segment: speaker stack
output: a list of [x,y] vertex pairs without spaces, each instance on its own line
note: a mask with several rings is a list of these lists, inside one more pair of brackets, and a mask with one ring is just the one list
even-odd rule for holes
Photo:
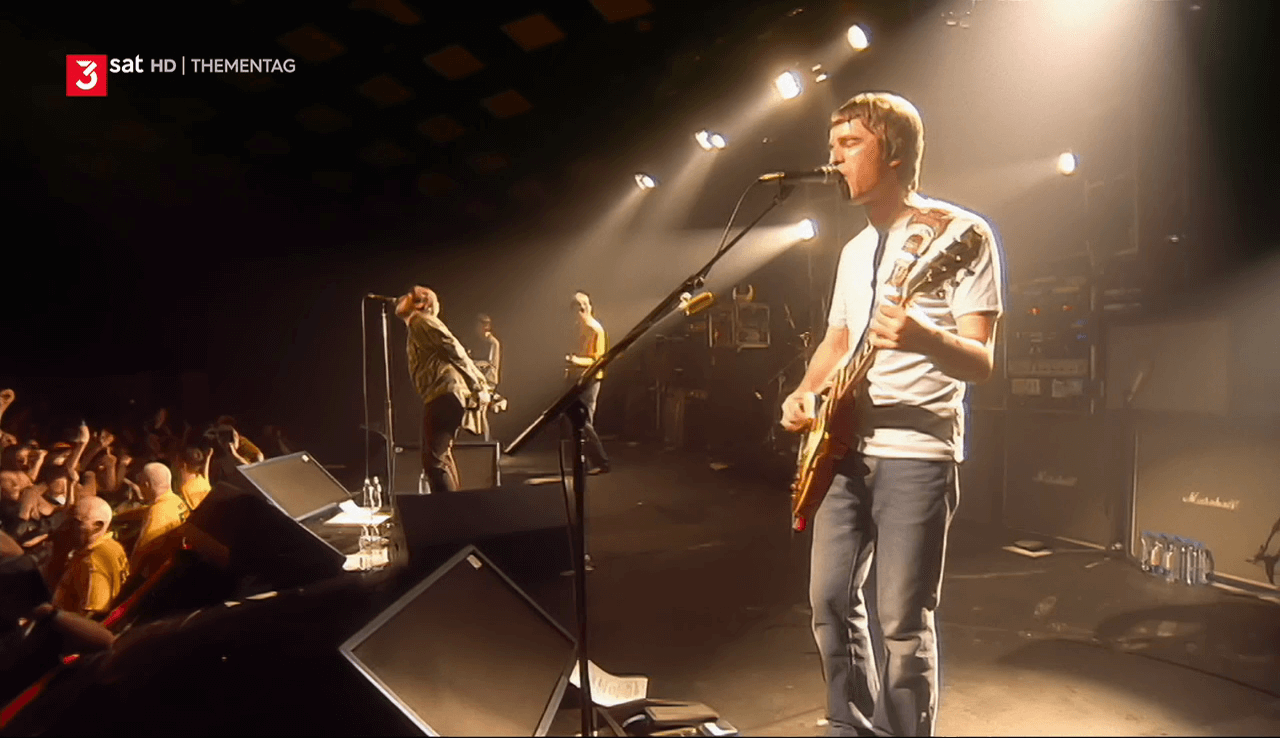
[[1183,537],[1203,542],[1213,555],[1216,576],[1270,589],[1276,588],[1275,565],[1280,556],[1280,440],[1280,415],[1269,404],[1270,395],[1250,385],[1259,365],[1250,363],[1248,353],[1265,342],[1265,335],[1251,336],[1250,317],[1222,316],[1133,323],[1113,329],[1109,382],[1126,388],[1128,403],[1112,397],[1107,407],[1120,407],[1128,422],[1132,452],[1129,551],[1139,557],[1142,531]]
[[1004,486],[1000,503],[1002,523],[1012,529],[1108,549],[1122,539],[1125,507],[1121,488],[1117,488],[1114,431],[1100,404],[1105,391],[1099,368],[1103,359],[1101,317],[1095,305],[1095,292],[1087,268],[1063,268],[1069,275],[1034,279],[1011,288],[1004,381],[1008,408],[1004,424]]

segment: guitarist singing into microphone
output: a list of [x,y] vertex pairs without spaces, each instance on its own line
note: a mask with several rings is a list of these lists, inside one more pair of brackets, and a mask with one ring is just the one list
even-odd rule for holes
[[482,433],[481,418],[491,398],[491,390],[485,378],[447,326],[440,320],[440,299],[434,291],[424,286],[414,286],[412,290],[398,299],[395,312],[408,326],[407,348],[410,377],[424,404],[422,440],[422,463],[431,492],[457,491],[460,485],[452,450],[460,428],[478,435]]
[[[992,375],[994,331],[1004,303],[1000,249],[989,224],[977,214],[916,193],[924,145],[923,125],[916,107],[900,96],[877,92],[858,94],[833,113],[829,134],[830,162],[842,175],[847,197],[864,209],[869,224],[844,246],[838,264],[827,329],[798,388],[782,404],[782,425],[790,431],[806,431],[828,417],[823,452],[831,458],[831,473],[812,492],[820,502],[812,519],[810,594],[813,630],[827,687],[828,735],[933,735],[939,694],[935,610],[939,604],[948,527],[958,503],[957,464],[963,462],[966,384],[983,382]],[[971,245],[971,259],[944,286],[901,300],[898,290],[915,259],[961,241]],[[869,619],[877,616],[883,642],[873,641]],[[828,390],[819,414],[815,394]],[[874,566],[874,591],[864,589]]]

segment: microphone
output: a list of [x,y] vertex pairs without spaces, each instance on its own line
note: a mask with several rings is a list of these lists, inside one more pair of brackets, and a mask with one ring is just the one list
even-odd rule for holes
[[696,296],[692,296],[687,293],[682,294],[679,308],[688,316],[694,315],[710,307],[716,300],[715,294],[711,292],[703,292]]
[[826,165],[815,169],[800,171],[787,171],[767,173],[759,177],[759,181],[772,181],[779,180],[795,182],[810,182],[822,184],[832,184],[841,180],[841,176],[835,166]]
[[401,298],[397,297],[391,297],[370,293],[366,295],[366,299],[370,299],[377,300],[392,303],[396,303]]

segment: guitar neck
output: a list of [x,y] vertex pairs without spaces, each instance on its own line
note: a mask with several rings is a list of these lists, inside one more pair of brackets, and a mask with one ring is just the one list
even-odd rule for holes
[[831,384],[831,391],[830,400],[842,397],[853,387],[860,383],[865,377],[874,358],[877,349],[868,341],[864,341],[857,351],[851,353],[837,372]]

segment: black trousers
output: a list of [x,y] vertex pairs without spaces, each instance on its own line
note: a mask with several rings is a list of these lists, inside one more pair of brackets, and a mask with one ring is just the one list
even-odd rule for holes
[[457,397],[451,394],[446,394],[433,400],[425,405],[423,416],[422,445],[422,464],[431,492],[455,491],[460,487],[452,449],[465,415],[465,409]]

